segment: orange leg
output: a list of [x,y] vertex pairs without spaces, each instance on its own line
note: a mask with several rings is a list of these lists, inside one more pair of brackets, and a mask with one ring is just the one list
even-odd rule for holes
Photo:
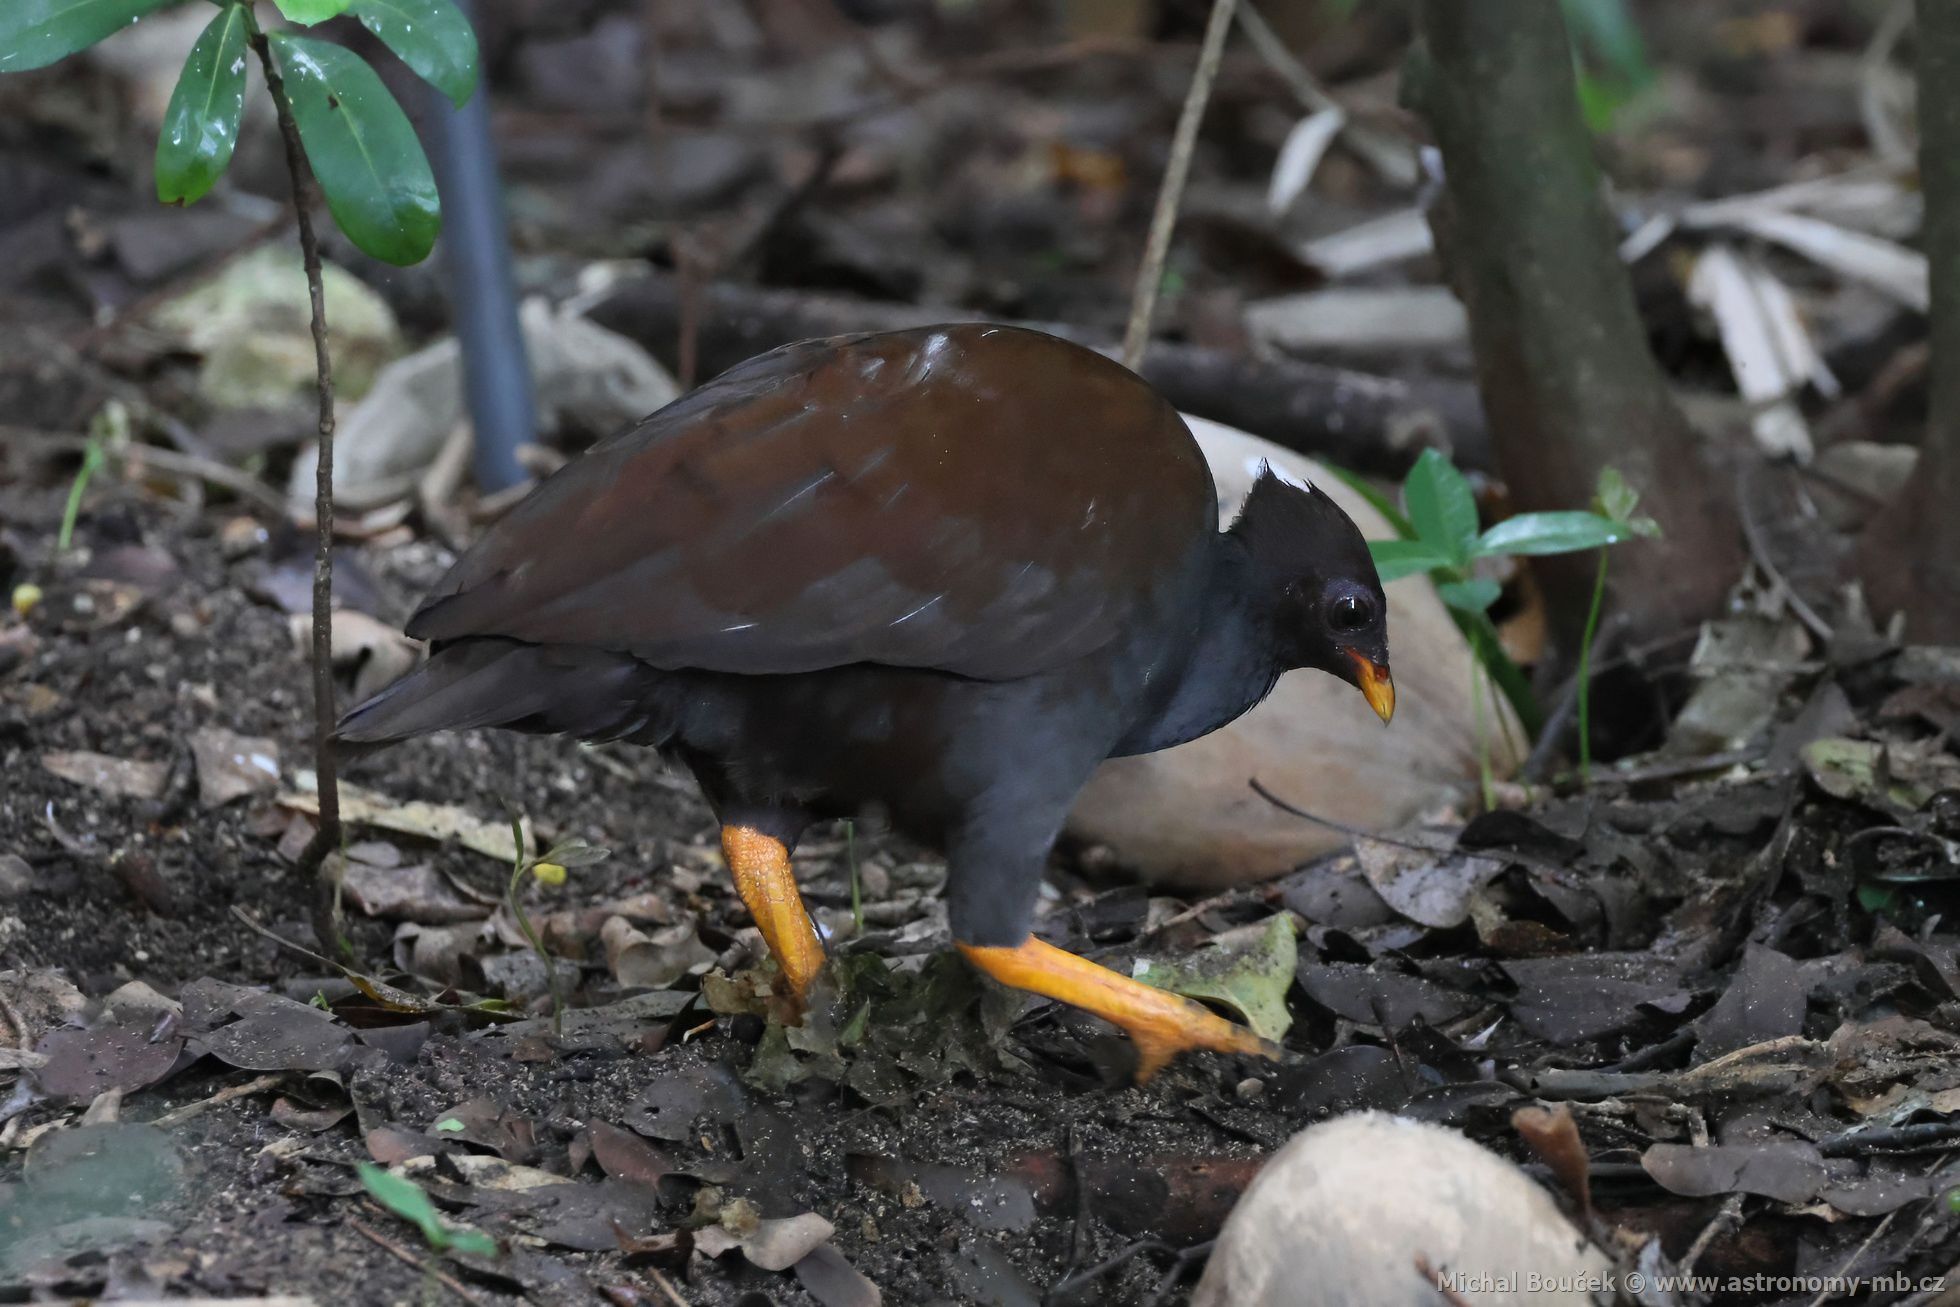
[[794,998],[800,1004],[825,959],[824,949],[803,904],[790,865],[788,851],[782,842],[750,827],[731,825],[721,828],[723,852],[739,894],[751,912]]
[[1008,987],[1030,991],[1079,1007],[1124,1029],[1138,1049],[1137,1082],[1145,1082],[1180,1052],[1199,1049],[1280,1058],[1280,1047],[1222,1018],[1196,1002],[1137,981],[1032,937],[1016,947],[987,947],[959,944],[960,951],[981,970]]

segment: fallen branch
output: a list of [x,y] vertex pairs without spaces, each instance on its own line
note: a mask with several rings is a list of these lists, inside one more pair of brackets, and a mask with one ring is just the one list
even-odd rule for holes
[[[1435,380],[1410,381],[1292,359],[1260,359],[1191,345],[1158,341],[1151,344],[1138,371],[1181,410],[1231,425],[1318,458],[1369,474],[1400,477],[1427,443],[1445,444],[1460,467],[1489,468],[1489,441],[1475,389],[1466,383]],[[955,309],[897,304],[791,290],[763,289],[723,283],[702,287],[698,300],[698,368],[704,378],[790,341],[868,331],[898,330],[952,322],[1001,320]],[[655,271],[619,287],[590,310],[591,320],[634,339],[671,364],[680,340],[683,298],[679,277]],[[1036,321],[1015,322],[1114,353],[1107,336],[1070,325]]]

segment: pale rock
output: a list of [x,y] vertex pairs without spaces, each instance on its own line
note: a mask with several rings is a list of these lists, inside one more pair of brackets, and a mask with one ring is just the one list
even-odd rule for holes
[[1510,1162],[1444,1126],[1368,1111],[1335,1118],[1300,1132],[1268,1160],[1227,1219],[1192,1301],[1193,1307],[1289,1307],[1308,1302],[1338,1302],[1347,1307],[1433,1307],[1445,1301],[1469,1301],[1484,1307],[1584,1307],[1611,1302],[1612,1264],[1560,1211],[1549,1194]]

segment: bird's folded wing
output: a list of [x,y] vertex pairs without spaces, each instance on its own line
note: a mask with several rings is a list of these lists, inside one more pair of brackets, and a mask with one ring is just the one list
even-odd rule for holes
[[1190,569],[1196,547],[1217,524],[1209,472],[1174,411],[1132,375],[1096,355],[1033,332],[966,326],[798,344],[752,360],[588,452],[519,505],[460,560],[409,624],[409,634],[438,641],[481,634],[619,650],[658,666],[750,673],[796,672],[856,662],[935,668],[990,680],[1029,674],[1097,649]]

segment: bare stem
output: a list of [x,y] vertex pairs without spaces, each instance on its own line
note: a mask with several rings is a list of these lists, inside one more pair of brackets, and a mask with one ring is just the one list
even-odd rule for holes
[[1123,364],[1134,371],[1140,366],[1148,341],[1169,246],[1189,172],[1199,126],[1212,89],[1236,7],[1236,0],[1214,0],[1199,58],[1174,134],[1166,170],[1158,195],[1143,258],[1136,279],[1122,353]]
[[1590,711],[1591,687],[1591,662],[1607,579],[1608,553],[1601,548],[1588,612],[1579,649],[1579,659],[1576,673],[1577,683],[1578,749],[1582,787],[1590,783],[1591,757]]
[[338,956],[337,895],[333,876],[326,871],[326,855],[339,844],[341,825],[332,732],[336,716],[331,662],[332,554],[334,520],[333,481],[335,415],[333,378],[318,239],[312,221],[303,146],[287,94],[267,40],[247,9],[251,44],[263,68],[267,88],[275,106],[293,190],[296,217],[310,299],[318,395],[318,454],[316,480],[316,542],[312,602],[312,675],[314,695],[315,765],[318,783],[319,827],[299,858],[300,871],[316,877],[313,924],[320,946],[330,956]]

